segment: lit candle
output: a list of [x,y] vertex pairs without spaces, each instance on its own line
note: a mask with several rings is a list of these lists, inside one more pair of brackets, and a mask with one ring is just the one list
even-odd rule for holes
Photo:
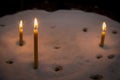
[[101,38],[100,47],[103,47],[104,45],[105,38],[106,32],[106,24],[107,23],[103,22],[102,27],[102,31]]
[[38,22],[36,17],[34,20],[34,69],[37,69],[38,67]]
[[19,27],[19,45],[22,46],[23,44],[23,22],[24,21],[20,20]]

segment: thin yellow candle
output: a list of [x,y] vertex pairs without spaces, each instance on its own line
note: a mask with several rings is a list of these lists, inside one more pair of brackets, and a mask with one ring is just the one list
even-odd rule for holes
[[37,69],[38,67],[38,22],[36,17],[34,20],[34,69]]
[[106,23],[104,21],[102,25],[102,29],[101,38],[100,47],[104,47],[104,44],[106,32]]
[[23,22],[24,21],[20,20],[19,27],[19,45],[22,46],[23,44]]

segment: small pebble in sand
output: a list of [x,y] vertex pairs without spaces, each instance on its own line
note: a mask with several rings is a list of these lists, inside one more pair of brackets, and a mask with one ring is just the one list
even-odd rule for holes
[[89,77],[93,80],[102,80],[103,78],[103,76],[99,74],[94,74],[96,75],[92,75]]
[[15,63],[11,60],[6,61],[7,64],[11,64]]
[[54,26],[49,27],[52,29],[53,29],[56,27]]
[[115,30],[112,31],[113,34],[117,34],[117,31]]
[[108,55],[108,59],[112,59],[116,56],[112,54],[110,55]]
[[101,59],[103,56],[100,54],[96,56],[97,59]]
[[62,66],[58,66],[56,67],[55,68],[56,73],[57,72],[63,70],[63,67]]
[[0,24],[0,27],[5,27],[5,25],[4,24]]
[[87,32],[89,30],[87,28],[83,28],[83,32]]
[[62,47],[58,46],[55,46],[54,49],[60,49]]

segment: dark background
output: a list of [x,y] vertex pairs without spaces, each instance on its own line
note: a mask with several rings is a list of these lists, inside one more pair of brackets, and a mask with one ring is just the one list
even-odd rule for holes
[[47,11],[51,11],[49,12],[61,9],[65,9],[67,10],[74,9],[83,10],[89,12],[93,12],[107,16],[119,22],[120,22],[120,16],[119,1],[115,0],[0,0],[0,17],[3,16],[8,15],[6,14],[11,14],[15,13],[19,11],[23,11],[24,10],[37,8],[38,9],[42,9]]

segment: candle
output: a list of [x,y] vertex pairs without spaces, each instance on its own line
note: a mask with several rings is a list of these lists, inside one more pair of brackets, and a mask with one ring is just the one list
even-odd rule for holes
[[34,69],[37,69],[38,67],[38,22],[36,17],[34,20]]
[[19,45],[22,46],[23,44],[23,22],[24,21],[20,20],[19,27]]
[[100,47],[103,47],[104,45],[105,38],[106,32],[106,23],[104,21],[102,25],[102,29],[101,38]]

